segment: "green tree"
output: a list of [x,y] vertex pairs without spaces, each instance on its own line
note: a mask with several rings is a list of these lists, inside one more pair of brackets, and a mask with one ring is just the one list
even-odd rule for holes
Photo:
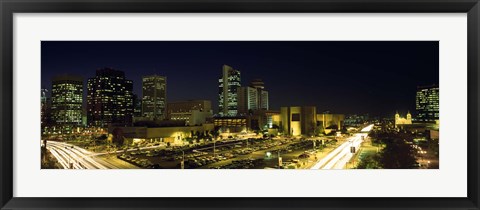
[[416,162],[417,164],[414,149],[402,139],[396,138],[392,138],[384,140],[386,147],[382,151],[381,165],[387,169],[408,169],[415,168]]
[[382,166],[380,162],[381,156],[378,154],[372,154],[364,157],[360,162],[357,167],[359,169],[381,169],[382,167]]

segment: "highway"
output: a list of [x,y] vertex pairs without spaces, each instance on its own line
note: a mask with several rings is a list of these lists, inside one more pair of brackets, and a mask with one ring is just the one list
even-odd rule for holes
[[47,143],[47,148],[50,152],[57,160],[64,169],[117,169],[121,168],[121,167],[109,162],[105,161],[100,158],[96,157],[98,154],[63,142],[49,141]]
[[343,169],[353,156],[353,153],[351,153],[351,147],[355,147],[355,151],[359,151],[358,150],[364,138],[366,138],[373,127],[373,123],[363,128],[360,133],[357,133],[350,137],[346,141],[312,166],[310,169]]

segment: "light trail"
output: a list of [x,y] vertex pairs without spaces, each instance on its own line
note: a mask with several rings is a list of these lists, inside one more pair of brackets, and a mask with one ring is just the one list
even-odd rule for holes
[[342,143],[342,144],[312,166],[311,169],[343,169],[347,163],[354,155],[350,152],[351,147],[355,147],[355,151],[359,151],[358,150],[360,146],[363,141],[363,139],[367,137],[369,132],[373,129],[373,123],[363,128],[360,133],[354,134],[354,136],[348,138],[346,142]]
[[118,168],[110,164],[108,164],[104,161],[92,158],[91,156],[96,154],[81,148],[79,148],[63,142],[47,141],[47,148],[57,160],[64,169],[68,169],[72,168],[77,169],[101,169]]

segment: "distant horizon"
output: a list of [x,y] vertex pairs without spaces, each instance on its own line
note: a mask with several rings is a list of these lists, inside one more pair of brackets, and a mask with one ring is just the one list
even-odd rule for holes
[[318,114],[327,111],[344,114],[368,114],[372,116],[386,117],[399,112],[402,117],[409,111],[415,118],[415,94],[418,86],[439,85],[438,41],[349,41],[345,42],[317,41],[140,41],[42,41],[42,87],[51,90],[51,80],[54,75],[68,74],[81,76],[84,82],[84,105],[85,101],[87,79],[95,76],[96,70],[107,67],[125,72],[126,79],[132,80],[135,94],[141,99],[141,77],[155,74],[167,77],[167,103],[171,102],[191,100],[211,100],[214,113],[218,113],[218,79],[221,75],[222,65],[226,64],[240,71],[242,86],[248,86],[252,79],[262,79],[265,83],[265,90],[269,91],[269,102],[270,110],[278,110],[285,106],[316,106]]

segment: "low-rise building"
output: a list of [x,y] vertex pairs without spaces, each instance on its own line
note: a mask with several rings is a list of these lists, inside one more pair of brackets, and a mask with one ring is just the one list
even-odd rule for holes
[[197,133],[211,133],[214,129],[214,125],[211,123],[205,124],[198,126],[185,126],[163,127],[148,127],[144,126],[132,127],[109,127],[109,133],[118,133],[122,135],[125,140],[125,144],[130,144],[136,141],[144,140],[149,141],[168,142],[176,144],[182,144],[187,138],[192,137],[192,134]]

